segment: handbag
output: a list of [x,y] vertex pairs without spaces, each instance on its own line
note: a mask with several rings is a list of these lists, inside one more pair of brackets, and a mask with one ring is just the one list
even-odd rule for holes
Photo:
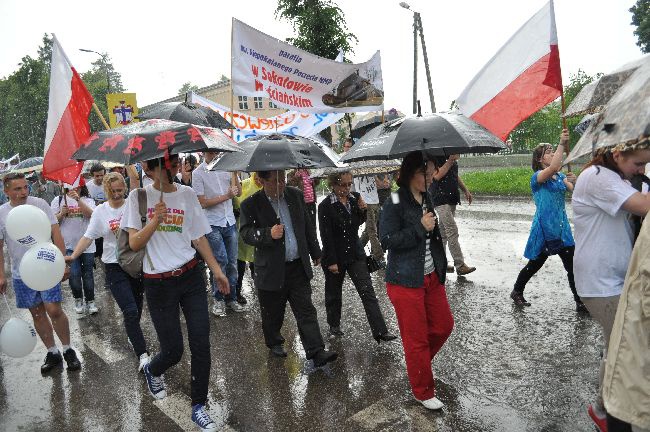
[[[143,260],[146,254],[149,263],[153,269],[151,260],[146,252],[146,246],[137,251],[132,250],[129,244],[129,232],[123,229],[119,229],[116,235],[117,240],[116,253],[118,263],[123,270],[133,278],[138,279],[142,277],[143,273]],[[139,212],[141,219],[142,226],[146,225],[147,203],[146,191],[142,187],[137,190],[138,196]]]
[[372,256],[366,256],[366,262],[369,274],[379,270],[380,269],[384,268],[384,266],[376,259]]

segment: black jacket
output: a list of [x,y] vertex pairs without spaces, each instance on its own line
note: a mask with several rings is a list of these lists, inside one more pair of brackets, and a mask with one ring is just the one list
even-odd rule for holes
[[[415,199],[408,189],[400,188],[397,192],[398,202],[394,203],[392,198],[387,199],[382,208],[379,227],[380,240],[383,248],[388,250],[387,266],[385,276],[385,281],[391,283],[414,288],[422,286],[424,282],[424,251],[426,243],[426,232],[421,222],[423,212],[422,207]],[[436,223],[430,239],[430,249],[435,265],[435,271],[441,283],[445,283],[447,262],[439,228]],[[428,195],[424,194],[428,209],[434,210]]]
[[[241,203],[240,226],[240,234],[244,242],[255,247],[254,261],[255,267],[255,285],[257,289],[269,291],[279,291],[284,283],[285,259],[285,236],[275,241],[271,236],[271,227],[279,222],[277,215],[263,189],[248,197]],[[304,202],[302,191],[292,187],[286,187],[284,196],[288,206],[301,260],[307,277],[311,279],[313,274],[310,257],[315,260],[321,257],[321,251],[314,230],[309,228],[309,218]]]
[[352,192],[353,197],[349,198],[351,212],[349,213],[343,204],[337,200],[332,204],[331,195],[322,200],[318,207],[318,215],[320,235],[323,248],[322,264],[325,268],[331,265],[336,264],[341,267],[366,257],[358,235],[359,227],[366,221],[366,210],[361,210],[358,205],[359,193]]

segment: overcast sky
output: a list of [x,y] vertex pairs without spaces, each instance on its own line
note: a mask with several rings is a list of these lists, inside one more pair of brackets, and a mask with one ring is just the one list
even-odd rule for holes
[[[143,106],[175,95],[183,83],[189,81],[199,86],[213,84],[222,75],[230,76],[231,17],[236,18],[272,36],[282,39],[293,35],[289,22],[275,20],[274,12],[277,2],[273,0],[225,1],[154,1],[112,2],[88,0],[0,0],[0,77],[6,77],[16,69],[23,55],[35,55],[44,32],[55,33],[75,68],[81,72],[88,70],[97,55],[78,51],[82,48],[109,53],[127,91],[137,93],[138,105]],[[471,79],[521,25],[544,5],[547,0],[410,0],[411,7],[421,13],[432,76],[433,90],[438,110],[447,109]],[[564,82],[580,68],[590,74],[609,71],[642,55],[635,43],[629,10],[635,0],[555,0],[558,37]],[[349,27],[359,40],[350,59],[354,62],[366,62],[377,49],[381,51],[386,110],[394,107],[410,113],[412,101],[413,57],[412,13],[400,7],[397,0],[337,0]],[[429,107],[426,80],[420,49],[418,94],[424,109]]]

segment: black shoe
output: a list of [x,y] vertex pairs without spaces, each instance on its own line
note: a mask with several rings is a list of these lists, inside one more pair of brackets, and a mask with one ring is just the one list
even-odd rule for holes
[[586,306],[582,301],[578,301],[577,303],[576,301],[576,312],[589,314],[589,312]]
[[510,295],[511,298],[517,306],[531,306],[531,303],[530,303],[524,298],[523,293],[521,293],[515,290],[513,290]]
[[275,345],[270,348],[270,350],[271,354],[277,357],[281,357],[282,358],[287,357],[287,353],[285,349],[284,350],[283,345],[279,344],[281,345]]
[[70,371],[76,371],[81,369],[81,364],[77,356],[75,351],[71,348],[67,349],[63,354],[64,359],[65,358],[67,365],[67,370]]
[[340,337],[344,335],[344,332],[341,331],[340,327],[336,326],[330,326],[329,329],[329,335],[332,337]]
[[382,342],[388,342],[397,339],[397,336],[394,335],[388,332],[387,332],[380,335],[374,337],[378,344]]
[[315,367],[321,367],[337,359],[338,355],[337,353],[332,351],[328,351],[322,348],[312,359]]
[[246,305],[247,303],[247,301],[245,297],[239,293],[237,295],[237,303],[239,303],[241,305]]
[[48,351],[43,364],[41,367],[41,374],[45,374],[49,372],[54,368],[62,365],[62,355],[58,352],[54,354]]

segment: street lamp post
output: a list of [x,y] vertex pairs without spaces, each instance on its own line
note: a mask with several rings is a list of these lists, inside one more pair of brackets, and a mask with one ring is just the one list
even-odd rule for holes
[[100,56],[102,60],[102,62],[106,75],[107,83],[107,87],[108,93],[111,93],[110,75],[109,72],[106,57],[107,59],[107,54],[103,54],[93,50],[85,49],[80,49],[82,48],[78,49],[83,52],[87,52],[94,53]]
[[417,37],[419,32],[422,48],[425,68],[428,86],[429,95],[432,113],[436,112],[434,97],[432,87],[428,58],[425,41],[423,33],[423,28],[420,13],[412,10],[410,6],[407,2],[400,2],[399,5],[405,9],[413,11],[414,17],[414,21],[413,25],[414,31],[413,33],[414,37],[414,71],[413,94],[413,114],[417,113],[417,62],[418,64],[417,48],[418,44]]

